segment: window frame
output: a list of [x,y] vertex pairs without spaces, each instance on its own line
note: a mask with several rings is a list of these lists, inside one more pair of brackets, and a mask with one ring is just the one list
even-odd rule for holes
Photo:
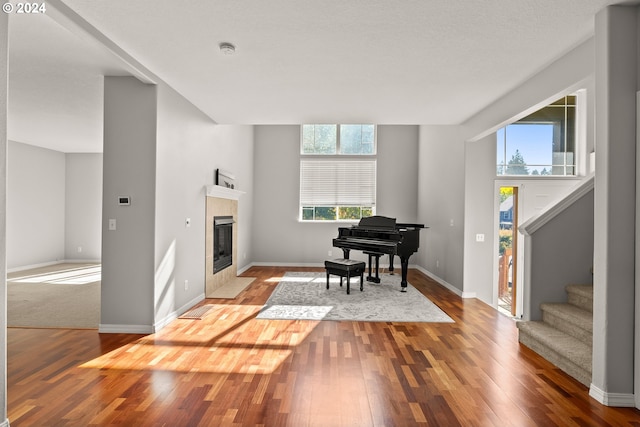
[[[574,178],[579,176],[579,169],[580,151],[583,147],[579,127],[580,117],[586,113],[580,100],[582,94],[578,92],[562,96],[526,116],[505,125],[496,130],[496,157],[495,170],[497,179],[520,177],[551,179]],[[508,145],[508,128],[512,126],[534,126],[536,125],[552,126],[553,135],[551,141],[552,145],[551,153],[551,164],[538,164],[525,162],[522,166],[532,168],[539,173],[536,174],[531,171],[527,174],[512,174],[506,173],[509,167],[509,161],[507,157]],[[555,116],[545,118],[535,116],[545,114],[545,110],[554,108],[562,108],[564,113],[560,118],[554,120]],[[564,148],[560,151],[554,151],[552,146],[556,143]],[[562,162],[554,163],[554,156],[561,156]],[[516,146],[510,150],[514,153],[520,151],[521,146]],[[539,168],[548,169],[548,174],[540,174]],[[558,169],[562,170],[563,174],[554,174],[553,172]],[[569,157],[573,157],[572,162],[566,162]],[[569,109],[574,109],[571,115]],[[567,173],[570,169],[573,173]]]
[[[312,125],[316,126],[319,124],[304,124],[300,126],[300,136],[299,159],[300,171],[298,221],[306,223],[330,223],[334,222],[345,223],[349,223],[358,222],[362,217],[363,212],[374,216],[376,211],[377,185],[377,125],[365,124],[360,125],[369,125],[373,126],[373,142],[372,153],[363,154],[357,153],[341,153],[341,127],[347,125],[354,125],[352,124],[328,124],[336,126],[336,142],[335,153],[305,153],[304,148],[304,126]],[[317,160],[330,163],[335,162],[357,162],[362,160],[373,161],[374,166],[373,179],[374,192],[373,197],[373,202],[371,206],[357,205],[342,205],[340,204],[332,206],[303,204],[302,198],[303,182],[303,162],[307,160]],[[340,213],[341,208],[360,208],[360,217],[356,218],[340,219]],[[316,219],[315,215],[318,209],[335,209],[335,219]],[[313,208],[313,219],[305,219],[305,212]]]
[[[348,123],[350,124],[304,124],[300,126],[300,156],[320,156],[324,157],[331,156],[377,156],[377,125],[364,123],[362,124]],[[364,126],[373,126],[373,131],[374,135],[373,140],[373,148],[371,153],[344,153],[340,151],[342,146],[341,141],[341,128],[344,126],[355,126],[353,125]],[[304,126],[336,126],[336,148],[334,153],[306,153],[304,150]]]

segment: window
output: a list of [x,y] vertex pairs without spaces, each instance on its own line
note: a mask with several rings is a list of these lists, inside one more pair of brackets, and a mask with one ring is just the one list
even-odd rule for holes
[[497,175],[572,176],[576,174],[575,154],[576,140],[575,122],[576,116],[576,95],[571,95],[562,98],[518,121],[498,130],[497,135]]
[[332,124],[330,125],[302,125],[302,139],[301,154],[306,155],[371,155],[375,154],[375,125],[338,125]]
[[356,220],[373,215],[375,211],[376,187],[376,163],[375,154],[376,148],[375,125],[302,125],[301,140],[300,180],[300,217],[302,221]]

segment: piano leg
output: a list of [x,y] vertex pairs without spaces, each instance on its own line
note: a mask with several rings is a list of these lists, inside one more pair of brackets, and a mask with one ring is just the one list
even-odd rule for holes
[[343,258],[345,259],[349,259],[350,251],[350,249],[348,248],[342,248],[343,254]]
[[[368,265],[369,263],[368,269],[369,273],[366,280],[372,282],[376,283],[380,283],[379,272],[379,259],[382,254],[375,252],[363,252],[368,255]],[[375,277],[372,276],[372,257],[375,257]]]
[[389,254],[390,265],[389,268],[389,274],[392,275],[394,274],[394,254]]
[[409,258],[407,257],[401,257],[401,267],[402,271],[401,288],[401,292],[406,292],[407,284],[407,275]]

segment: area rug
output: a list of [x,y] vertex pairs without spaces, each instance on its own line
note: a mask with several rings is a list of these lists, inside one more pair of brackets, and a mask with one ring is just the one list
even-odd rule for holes
[[326,290],[326,274],[322,272],[287,272],[276,287],[257,317],[259,319],[373,321],[392,322],[440,322],[453,323],[452,319],[438,307],[410,284],[407,287],[407,292],[401,292],[400,275],[384,274],[380,276],[381,282],[377,284],[365,281],[363,293],[359,289],[359,278],[351,279],[351,293],[346,295],[346,282],[340,288],[338,276],[331,276],[330,289]]

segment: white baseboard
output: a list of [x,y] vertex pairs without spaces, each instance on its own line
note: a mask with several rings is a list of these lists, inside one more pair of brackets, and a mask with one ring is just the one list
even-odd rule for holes
[[154,323],[154,333],[159,331],[167,325],[174,320],[178,318],[178,313],[175,311],[173,311],[163,319]]
[[10,427],[9,420],[10,419],[5,419],[4,421],[0,423],[0,427]]
[[100,263],[103,261],[100,259],[66,259],[63,261],[60,262],[62,263]]
[[37,268],[45,267],[62,263],[63,261],[50,261],[52,262],[47,262],[43,263],[27,265],[16,267],[11,268],[7,269],[7,273],[11,273],[26,270]]
[[253,266],[277,267],[324,267],[324,263],[292,263],[288,262],[284,263],[278,262],[254,262],[250,264]]
[[250,263],[237,270],[237,275],[239,275],[243,273],[249,269],[255,264],[252,263]]
[[202,293],[174,311],[169,314],[164,318],[158,321],[154,325],[154,331],[157,332],[163,328],[198,303],[205,299],[205,295],[206,294]]
[[434,274],[420,266],[414,267],[447,289],[459,296],[463,298],[475,298],[475,294],[471,296],[471,293],[464,293],[459,289],[447,282],[443,279]]
[[136,334],[150,334],[154,333],[154,329],[153,325],[135,325],[113,324],[99,324],[98,333],[113,333]]
[[602,390],[593,384],[591,384],[589,392],[590,396],[600,403],[606,406],[617,407],[635,407],[635,399],[634,394],[630,393],[612,393],[606,392]]
[[154,326],[144,325],[131,325],[109,324],[99,324],[99,333],[117,333],[140,334],[151,334],[159,331],[195,305],[205,299],[205,294],[203,292],[197,296],[166,316],[162,319],[154,323]]
[[[324,261],[319,263],[294,263],[288,262],[284,263],[278,262],[254,262],[244,269],[242,270],[244,271],[248,270],[251,266],[270,267],[315,267],[324,268]],[[394,265],[394,271],[396,275],[402,268],[398,265]],[[411,269],[421,269],[421,267],[414,265],[409,265],[408,268]],[[388,268],[381,265],[380,270],[381,272],[389,270]]]

